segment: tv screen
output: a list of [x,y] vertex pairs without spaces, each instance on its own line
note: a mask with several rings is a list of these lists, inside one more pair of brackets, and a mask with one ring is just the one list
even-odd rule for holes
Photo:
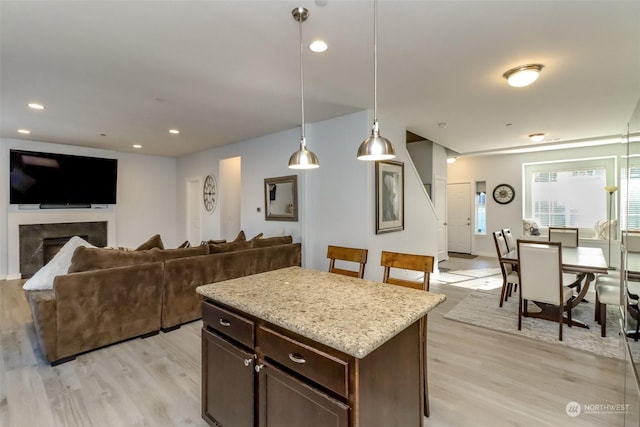
[[15,150],[10,150],[10,204],[31,204],[72,206],[96,204],[116,204],[117,170],[117,159],[111,159]]

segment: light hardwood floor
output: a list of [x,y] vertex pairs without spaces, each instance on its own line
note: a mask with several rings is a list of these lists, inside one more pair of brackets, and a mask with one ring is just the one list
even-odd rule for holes
[[[76,360],[52,368],[45,362],[37,346],[29,310],[21,288],[21,281],[0,281],[0,427],[106,426],[207,426],[200,416],[200,350],[200,321],[190,323],[177,330],[144,339],[135,339],[81,355]],[[442,317],[470,291],[448,285],[432,284],[431,291],[447,294],[448,300],[429,315],[429,345],[428,362],[431,414],[424,424],[428,426],[615,426],[624,424],[622,416],[604,414],[569,417],[565,410],[567,403],[574,401],[584,404],[624,404],[623,389],[624,362],[605,358],[558,345],[548,344],[450,321]],[[440,264],[452,269],[494,267],[490,259],[463,260],[452,259]]]

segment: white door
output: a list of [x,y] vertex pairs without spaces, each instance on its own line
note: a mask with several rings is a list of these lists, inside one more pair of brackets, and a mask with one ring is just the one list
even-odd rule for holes
[[193,245],[199,245],[202,239],[202,197],[202,179],[198,177],[187,178],[186,184],[187,188],[186,194],[187,196],[187,213],[186,218],[187,222],[186,226],[187,234],[187,240]]
[[433,188],[433,198],[437,219],[437,244],[438,252],[437,257],[438,261],[443,261],[448,259],[447,236],[447,181],[445,177],[441,177],[435,176],[435,184]]
[[471,254],[471,183],[460,183],[458,184],[447,184],[447,211],[448,215],[447,219],[448,227],[448,251],[453,252]]

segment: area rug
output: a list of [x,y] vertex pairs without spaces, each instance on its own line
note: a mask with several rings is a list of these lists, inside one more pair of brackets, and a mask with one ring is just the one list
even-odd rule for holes
[[[522,322],[522,330],[518,331],[517,327],[518,317],[518,301],[517,294],[504,303],[503,307],[499,308],[499,298],[501,287],[493,289],[477,289],[468,295],[443,317],[449,319],[472,325],[555,344],[562,345],[612,358],[624,359],[624,346],[623,341],[618,334],[620,314],[617,307],[608,307],[607,314],[607,338],[600,337],[600,326],[594,321],[594,308],[595,294],[591,290],[587,295],[588,302],[582,302],[572,310],[572,317],[589,325],[589,329],[574,327],[563,326],[563,341],[558,341],[558,323],[547,320],[523,317]],[[632,352],[640,355],[640,343],[631,341]],[[530,312],[536,307],[530,304]]]

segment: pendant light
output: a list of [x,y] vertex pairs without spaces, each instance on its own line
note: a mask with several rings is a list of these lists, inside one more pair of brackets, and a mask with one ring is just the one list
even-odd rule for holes
[[308,18],[309,14],[308,8],[299,7],[292,10],[293,17],[299,24],[300,52],[300,75],[301,97],[301,137],[299,150],[293,153],[289,160],[289,168],[294,169],[313,169],[319,167],[319,162],[317,156],[311,151],[306,148],[305,130],[304,107],[304,87],[303,64],[302,24]]
[[395,153],[393,145],[389,140],[380,135],[379,125],[377,117],[377,19],[377,0],[374,0],[374,119],[371,136],[364,140],[359,147],[356,157],[360,160],[370,161],[391,159],[395,157]]

